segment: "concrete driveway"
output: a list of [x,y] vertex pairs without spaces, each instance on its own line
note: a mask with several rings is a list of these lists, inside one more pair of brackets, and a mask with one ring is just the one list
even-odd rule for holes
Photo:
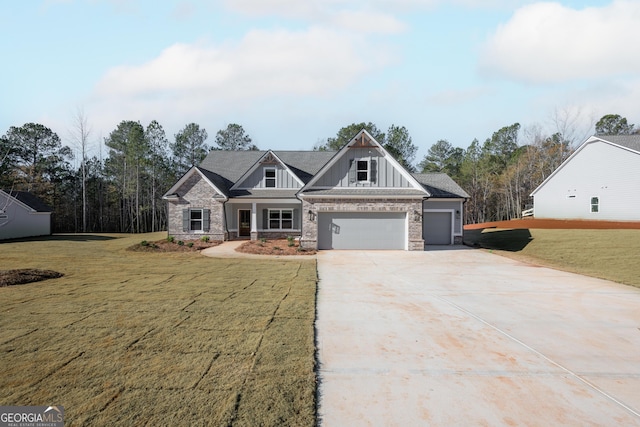
[[640,289],[573,274],[528,265],[475,249],[416,252],[388,251],[323,251],[318,254],[319,279],[317,329],[320,380],[319,415],[322,426],[455,426],[535,426],[560,425],[583,426],[640,426]]

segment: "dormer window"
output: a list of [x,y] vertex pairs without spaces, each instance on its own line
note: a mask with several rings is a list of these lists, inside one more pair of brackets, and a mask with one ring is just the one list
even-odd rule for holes
[[265,187],[268,188],[276,188],[276,169],[274,168],[265,168],[264,171],[264,177]]
[[358,160],[357,163],[357,167],[356,171],[357,181],[360,182],[368,182],[370,173],[369,166],[369,161],[365,160]]
[[356,185],[361,184],[365,185],[368,184],[376,184],[376,170],[377,160],[372,158],[360,158],[350,160],[349,169],[349,182]]

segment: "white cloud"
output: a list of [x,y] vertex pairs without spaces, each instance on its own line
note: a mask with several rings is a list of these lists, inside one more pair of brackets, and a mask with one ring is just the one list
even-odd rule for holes
[[205,93],[228,100],[250,98],[272,95],[320,95],[339,90],[367,71],[386,62],[388,57],[383,53],[375,54],[356,38],[334,31],[316,27],[300,32],[284,30],[267,31],[263,30],[252,30],[238,43],[215,46],[200,44],[174,44],[163,51],[157,58],[139,66],[121,66],[111,69],[97,86],[97,93],[103,96],[147,96],[162,93]]
[[234,112],[257,108],[269,112],[270,106],[284,99],[296,100],[301,103],[309,99],[326,99],[338,95],[366,75],[387,65],[393,58],[392,54],[379,46],[374,49],[362,38],[353,34],[317,27],[313,27],[303,31],[275,30],[254,30],[246,34],[240,41],[214,45],[205,43],[193,44],[175,44],[165,49],[154,59],[144,64],[121,66],[110,69],[98,83],[88,104],[105,122],[113,123],[124,118],[146,121],[169,115],[175,120],[196,120],[200,117],[230,115]]
[[640,57],[632,48],[634,42],[640,39],[640,1],[617,0],[605,7],[593,7],[577,10],[566,7],[558,3],[537,3],[520,8],[506,24],[500,26],[488,40],[481,53],[480,70],[485,74],[502,76],[515,80],[536,83],[549,83],[573,80],[636,74],[640,72]]

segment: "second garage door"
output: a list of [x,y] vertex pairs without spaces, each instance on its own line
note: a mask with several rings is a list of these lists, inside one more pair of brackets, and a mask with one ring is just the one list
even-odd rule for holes
[[452,212],[424,212],[423,219],[423,238],[426,245],[448,245],[452,243]]
[[318,249],[405,249],[407,240],[406,213],[400,212],[321,212],[318,216]]

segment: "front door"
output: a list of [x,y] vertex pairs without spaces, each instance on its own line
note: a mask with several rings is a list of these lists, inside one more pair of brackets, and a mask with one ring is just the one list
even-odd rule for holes
[[238,233],[239,237],[249,237],[251,234],[251,210],[246,210],[242,209],[238,210],[239,222]]

